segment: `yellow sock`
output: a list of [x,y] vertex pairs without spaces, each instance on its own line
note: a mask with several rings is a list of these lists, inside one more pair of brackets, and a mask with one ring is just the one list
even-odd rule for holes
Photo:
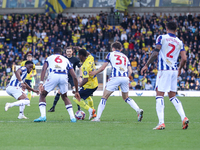
[[89,96],[86,100],[87,100],[88,105],[93,109],[94,109],[93,99]]
[[81,99],[80,103],[76,98],[73,97],[73,101],[75,102],[81,107],[87,110],[89,110],[90,107],[86,104],[84,100]]
[[28,92],[27,98],[28,97],[30,101],[31,99],[31,92]]

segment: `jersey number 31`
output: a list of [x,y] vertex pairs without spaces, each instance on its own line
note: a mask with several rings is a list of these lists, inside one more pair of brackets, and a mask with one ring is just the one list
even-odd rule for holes
[[[121,65],[122,63],[122,62],[124,59],[124,66],[126,66],[126,57],[125,56],[115,55],[113,55],[117,58],[115,59],[119,62],[116,62],[116,65]],[[122,57],[123,59],[122,61]]]

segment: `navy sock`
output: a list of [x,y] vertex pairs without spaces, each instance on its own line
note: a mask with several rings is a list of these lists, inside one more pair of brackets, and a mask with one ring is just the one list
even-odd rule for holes
[[59,100],[60,96],[60,95],[61,94],[57,93],[54,100],[53,106],[54,108]]
[[79,111],[80,109],[80,107],[77,103],[78,109]]

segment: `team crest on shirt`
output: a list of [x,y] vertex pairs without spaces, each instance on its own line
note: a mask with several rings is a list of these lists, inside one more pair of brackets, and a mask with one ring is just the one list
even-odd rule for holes
[[120,67],[120,71],[124,71],[124,68]]
[[84,71],[83,74],[86,75],[87,75],[87,71]]

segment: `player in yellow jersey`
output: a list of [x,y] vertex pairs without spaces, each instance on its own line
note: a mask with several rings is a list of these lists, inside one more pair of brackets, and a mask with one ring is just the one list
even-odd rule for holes
[[[81,101],[79,101],[75,98],[72,99],[80,106],[80,107],[85,109],[88,110],[89,114],[89,120],[97,116],[96,115],[95,113],[97,111],[94,109],[93,102],[92,98],[90,97],[93,93],[98,87],[98,81],[96,76],[91,76],[90,77],[89,72],[95,70],[96,68],[94,61],[94,57],[88,53],[87,52],[85,49],[80,49],[78,54],[79,58],[82,63],[82,67],[81,67],[83,78],[83,79],[79,86],[80,88],[79,92],[81,99]],[[88,104],[86,104],[84,100],[87,100]]]
[[[26,78],[25,81],[31,88],[32,86],[31,87],[32,77],[36,75],[36,73],[37,73],[35,68],[35,64],[33,64],[33,68],[31,72],[29,74],[28,73]],[[32,55],[30,54],[27,55],[27,60],[24,61],[21,63],[21,66],[25,66],[26,61],[28,61],[28,60],[31,61],[32,61]],[[31,100],[31,92],[32,91],[28,90],[28,95],[26,96],[30,99],[28,100]]]

